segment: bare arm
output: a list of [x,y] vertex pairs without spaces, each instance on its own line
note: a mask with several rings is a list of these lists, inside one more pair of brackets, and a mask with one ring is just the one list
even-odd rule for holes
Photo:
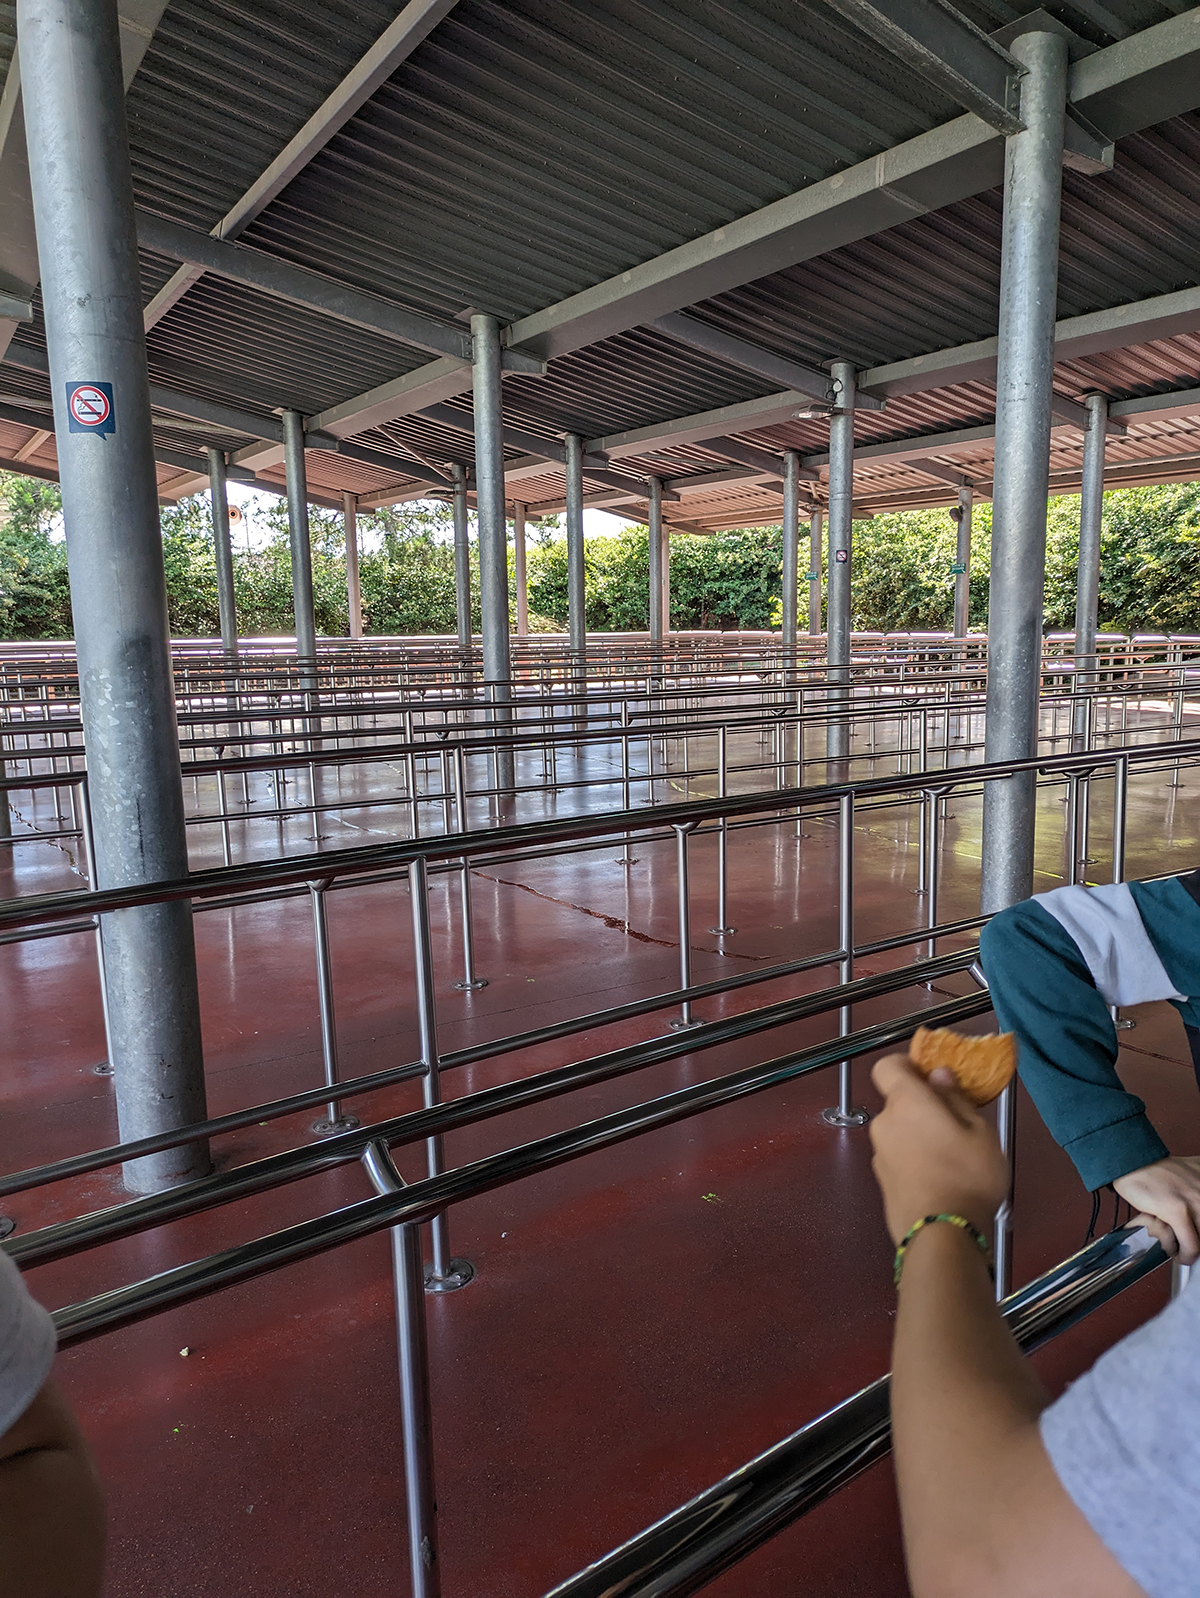
[[0,1598],[96,1598],[101,1588],[105,1535],[103,1495],[93,1460],[70,1410],[52,1382],[46,1382],[26,1411],[0,1439]]
[[[1117,1563],[1062,1487],[1039,1437],[1038,1418],[1047,1398],[997,1312],[984,1259],[970,1236],[943,1223],[920,1231],[908,1249],[900,1290],[893,1363],[892,1406],[895,1459],[910,1581],[915,1598],[1140,1598],[1142,1590]],[[994,1135],[978,1112],[951,1087],[930,1087],[898,1056],[878,1063],[874,1077],[888,1104],[872,1126],[876,1173],[883,1191],[890,1231],[897,1242],[920,1216],[941,1212],[961,1214],[985,1231],[1007,1185],[1007,1172]]]

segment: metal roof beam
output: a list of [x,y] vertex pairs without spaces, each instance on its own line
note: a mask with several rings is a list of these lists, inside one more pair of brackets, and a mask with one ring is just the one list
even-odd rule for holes
[[1006,51],[945,0],[829,0],[830,5],[886,50],[900,59],[932,86],[1006,136],[1022,131],[1017,84],[1024,68]]
[[[214,238],[228,240],[242,232],[325,146],[450,11],[457,0],[411,0],[368,51],[211,232]],[[144,309],[145,328],[153,327],[204,272],[191,263],[175,273]]]
[[[505,424],[502,431],[504,446],[523,450],[531,457],[535,456],[566,465],[566,446],[556,440],[546,439]],[[474,415],[444,404],[435,404],[424,409],[418,414],[468,436],[474,437]],[[607,457],[593,453],[584,455],[584,465],[603,467],[608,464]]]
[[[260,290],[273,296],[432,353],[446,355],[468,364],[471,358],[471,337],[468,329],[438,322],[279,259],[211,236],[140,209],[136,215],[140,247],[202,267],[216,275]],[[523,356],[520,370],[542,370],[541,365]]]
[[970,480],[961,472],[937,462],[918,457],[906,462],[909,467],[937,480],[946,482],[956,487],[966,485]]
[[[969,113],[907,141],[511,324],[508,342],[545,360],[564,355],[1001,184],[1005,138],[977,115]],[[1072,64],[1067,84],[1073,107],[1112,139],[1200,106],[1200,7],[1171,18]],[[470,380],[442,360],[321,412],[314,422],[343,437],[467,391]]]
[[[1059,321],[1055,328],[1055,361],[1064,361],[1200,331],[1200,288],[1195,287]],[[994,382],[998,344],[994,337],[865,370],[858,375],[861,385],[879,395],[893,398],[972,381]]]
[[[832,405],[834,399],[829,372],[801,362],[777,355],[761,346],[731,334],[695,317],[681,313],[672,313],[653,320],[649,325],[676,341],[759,376]],[[869,395],[865,402],[867,409],[881,409],[884,401]]]
[[792,389],[758,398],[585,441],[585,448],[606,454],[610,460],[642,455],[683,445],[721,439],[733,434],[774,427],[791,420],[797,410],[808,403],[806,396]]
[[[150,396],[153,409],[197,421],[209,423],[220,431],[245,434],[249,437],[282,443],[282,427],[277,418],[182,393],[167,386],[150,382]],[[50,372],[46,350],[22,345],[12,345],[4,355],[3,363],[46,375]]]

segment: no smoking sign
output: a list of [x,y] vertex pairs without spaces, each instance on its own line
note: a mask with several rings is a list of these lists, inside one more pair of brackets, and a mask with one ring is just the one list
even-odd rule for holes
[[70,432],[80,432],[106,435],[115,431],[115,414],[112,383],[102,382],[85,382],[73,381],[66,384],[68,403]]

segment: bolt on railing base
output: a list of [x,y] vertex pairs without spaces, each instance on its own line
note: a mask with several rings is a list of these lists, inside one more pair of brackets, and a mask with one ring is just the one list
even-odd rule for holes
[[488,979],[477,977],[471,980],[461,979],[451,984],[456,991],[475,991],[488,986]]
[[310,1129],[312,1133],[320,1137],[328,1137],[344,1131],[353,1130],[361,1125],[360,1119],[353,1116],[344,1115],[334,1118],[326,1118],[312,1123]]
[[837,1127],[858,1127],[866,1124],[870,1117],[869,1112],[863,1107],[854,1107],[844,1113],[837,1105],[823,1110],[821,1114],[821,1119],[828,1124]]
[[424,1289],[427,1294],[441,1294],[453,1292],[464,1288],[475,1278],[476,1272],[474,1266],[464,1258],[453,1258],[450,1262],[450,1268],[444,1275],[439,1275],[433,1262],[426,1262],[423,1271]]
[[715,926],[707,929],[710,935],[723,936],[735,934],[738,929],[733,926]]

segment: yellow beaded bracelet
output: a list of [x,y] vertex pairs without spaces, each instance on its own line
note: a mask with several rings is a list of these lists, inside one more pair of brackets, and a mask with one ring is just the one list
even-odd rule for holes
[[945,1222],[969,1234],[980,1249],[987,1261],[989,1273],[994,1281],[994,1271],[992,1266],[990,1246],[984,1234],[966,1218],[957,1214],[940,1213],[925,1215],[912,1226],[897,1247],[894,1264],[894,1285],[899,1287],[906,1250],[915,1237],[926,1226],[936,1222]]

